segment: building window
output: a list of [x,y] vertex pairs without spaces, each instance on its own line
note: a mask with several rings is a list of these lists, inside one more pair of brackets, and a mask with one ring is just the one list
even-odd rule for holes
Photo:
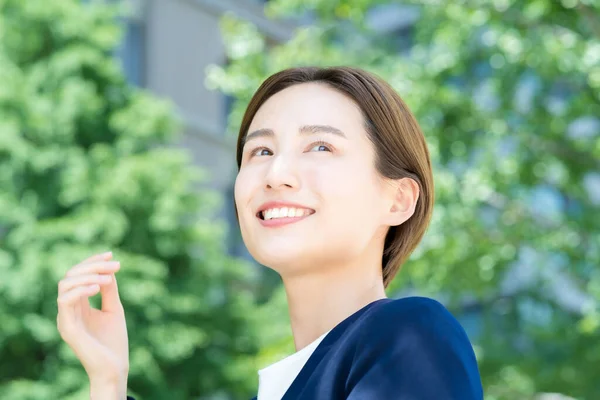
[[123,32],[123,37],[122,41],[113,54],[120,60],[125,75],[128,81],[132,84],[141,87],[145,85],[145,72],[144,68],[145,52],[145,23],[140,19],[120,18],[119,22],[122,26]]
[[[145,57],[145,24],[143,18],[143,14],[144,2],[133,0],[127,0],[127,4],[132,5],[132,14],[125,17],[119,17],[116,22],[120,25],[123,30],[122,40],[112,53],[121,63],[125,77],[129,83],[141,87],[145,85],[145,71],[144,67]],[[114,3],[119,0],[103,0],[107,3]],[[82,4],[90,3],[91,0],[80,0]]]

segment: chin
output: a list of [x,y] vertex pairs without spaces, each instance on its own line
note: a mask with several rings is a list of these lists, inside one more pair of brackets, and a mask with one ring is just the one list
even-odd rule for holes
[[257,262],[278,272],[279,272],[283,269],[293,268],[294,263],[296,263],[300,260],[306,258],[306,251],[301,248],[295,248],[291,246],[288,248],[279,246],[279,247],[262,248],[257,251],[251,253]]
[[257,260],[264,265],[271,266],[276,266],[288,264],[299,258],[301,252],[292,249],[288,250],[279,248],[280,249],[264,249],[260,251],[258,255]]

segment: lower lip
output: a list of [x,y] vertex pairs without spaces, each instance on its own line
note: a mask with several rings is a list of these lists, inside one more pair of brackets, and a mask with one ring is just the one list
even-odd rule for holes
[[262,226],[269,227],[277,227],[294,223],[302,220],[312,215],[313,214],[309,214],[301,217],[292,217],[276,218],[268,220],[264,220],[258,217],[257,217]]

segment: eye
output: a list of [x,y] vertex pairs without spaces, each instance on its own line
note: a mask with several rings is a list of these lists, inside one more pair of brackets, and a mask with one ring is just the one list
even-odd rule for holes
[[[312,149],[317,148],[325,148],[326,150],[327,151],[332,152],[332,146],[327,143],[323,141],[318,141],[313,143],[312,143],[309,148],[312,150]],[[320,152],[322,151],[317,151]]]
[[263,151],[267,151],[272,153],[271,150],[266,147],[258,147],[254,149],[249,153],[249,157],[260,156],[265,155],[269,155],[267,154],[262,154]]

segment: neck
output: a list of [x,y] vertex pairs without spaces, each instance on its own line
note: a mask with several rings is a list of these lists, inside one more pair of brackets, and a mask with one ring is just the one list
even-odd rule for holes
[[323,268],[304,275],[296,275],[292,277],[282,277],[287,296],[290,319],[296,351],[300,350],[351,315],[373,301],[387,297],[383,283],[381,271],[381,263],[378,267],[366,268],[365,264],[359,265],[346,265],[342,267],[330,268]]

